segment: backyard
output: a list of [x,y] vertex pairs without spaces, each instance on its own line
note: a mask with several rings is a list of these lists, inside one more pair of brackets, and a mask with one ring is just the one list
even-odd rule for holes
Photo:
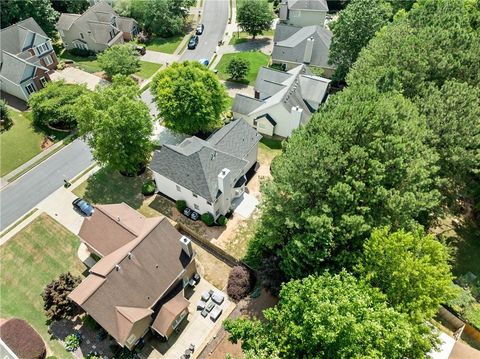
[[259,51],[252,51],[248,52],[231,53],[224,54],[216,67],[219,77],[223,80],[231,80],[229,75],[227,71],[227,67],[230,61],[234,58],[239,58],[247,60],[249,63],[249,70],[244,80],[240,80],[239,82],[251,85],[254,85],[259,69],[263,66],[267,66],[269,61],[269,56]]
[[5,318],[15,317],[25,319],[38,331],[57,358],[71,358],[71,355],[66,352],[60,342],[50,339],[46,322],[41,294],[47,284],[58,277],[62,273],[70,271],[73,275],[79,275],[86,269],[77,257],[76,253],[79,243],[78,238],[48,215],[42,214],[24,229],[0,247],[0,260],[2,264],[0,289],[2,294],[2,300],[0,304],[0,317]]

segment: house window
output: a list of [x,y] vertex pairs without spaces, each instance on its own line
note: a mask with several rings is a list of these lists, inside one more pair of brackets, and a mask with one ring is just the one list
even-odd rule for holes
[[198,205],[196,204],[194,204],[194,206],[195,210],[199,210],[200,209]]
[[134,344],[134,343],[136,340],[137,339],[135,335],[134,334],[130,335],[130,336],[127,341],[127,343],[131,345]]
[[41,83],[45,88],[47,81],[45,77],[41,77],[40,80]]
[[172,324],[172,329],[176,329],[177,327],[186,316],[187,316],[188,312],[187,310],[184,310],[175,320]]
[[208,205],[212,205],[212,203],[208,201],[207,202]]
[[49,50],[49,48],[47,44],[48,43],[44,43],[39,45],[36,47],[37,54],[40,55]]
[[196,194],[192,192],[193,197],[198,198],[198,194],[197,196]]
[[47,56],[43,58],[45,59],[43,59],[45,63],[46,66],[48,66],[52,64],[53,63],[52,59],[50,55]]
[[176,190],[179,192],[181,192],[181,187],[178,185],[176,185]]
[[33,84],[34,83],[29,83],[31,84],[28,84],[25,88],[28,94],[29,95],[35,92],[36,90]]
[[218,216],[220,211],[218,208],[215,213],[216,216]]
[[75,42],[74,44],[76,48],[86,50],[88,50],[88,46],[87,48],[86,44],[79,42]]
[[80,33],[81,39],[84,39],[84,37],[83,33]]
[[113,39],[116,34],[115,35],[115,31],[113,28],[110,32],[110,39]]

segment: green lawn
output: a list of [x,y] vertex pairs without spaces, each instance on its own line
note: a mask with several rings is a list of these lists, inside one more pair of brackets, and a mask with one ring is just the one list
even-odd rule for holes
[[67,353],[60,342],[51,339],[48,333],[41,295],[45,286],[61,274],[68,271],[79,276],[85,268],[76,255],[79,244],[78,238],[57,222],[46,214],[42,215],[12,238],[5,244],[0,247],[0,260],[2,264],[0,287],[2,295],[2,299],[0,303],[0,317],[4,318],[17,317],[28,321],[39,333],[53,351],[56,358],[72,358],[71,354]]
[[151,77],[161,66],[160,64],[143,61],[140,61],[140,63],[141,67],[139,71],[135,73],[138,76],[144,79],[147,79]]
[[173,54],[181,42],[185,35],[178,35],[167,38],[155,38],[149,41],[145,45],[147,50],[156,51],[171,54]]
[[108,168],[102,168],[73,190],[74,194],[85,199],[90,202],[96,204],[107,204],[124,202],[136,209],[140,208],[143,203],[144,197],[141,191],[143,183],[148,180],[146,174],[135,177],[128,177],[122,176],[118,171],[114,171]]
[[102,71],[102,70],[99,65],[97,60],[96,57],[84,57],[76,56],[70,53],[65,50],[64,50],[60,53],[59,58],[63,60],[64,60],[68,59],[74,61],[77,66],[81,69],[85,71],[90,73],[94,73]]
[[259,147],[258,155],[258,159],[261,164],[265,164],[269,166],[275,157],[281,154],[282,150],[282,141],[275,139],[263,137],[260,142]]
[[[247,32],[242,31],[240,32],[234,32],[233,36],[230,40],[229,45],[234,45],[250,41],[252,40],[252,36],[247,33]],[[257,35],[257,38],[264,37],[273,37],[274,35],[274,31],[275,30],[271,29],[267,31],[264,31],[262,35]]]
[[7,131],[0,134],[0,176],[3,176],[32,158],[42,151],[40,146],[43,138],[43,134],[35,131],[31,124],[31,113],[26,113],[10,110],[10,113],[13,119],[14,125]]
[[245,59],[249,62],[250,66],[246,79],[242,82],[250,85],[254,85],[259,69],[263,66],[267,66],[269,61],[269,56],[259,51],[252,51],[250,52],[245,52],[224,54],[220,60],[216,68],[218,72],[219,77],[224,80],[229,80],[230,77],[226,70],[229,63],[233,58],[241,58]]

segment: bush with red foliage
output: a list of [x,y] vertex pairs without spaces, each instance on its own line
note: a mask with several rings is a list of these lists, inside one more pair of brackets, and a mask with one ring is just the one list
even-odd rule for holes
[[227,293],[232,300],[237,301],[242,299],[248,295],[252,288],[252,277],[250,271],[246,268],[242,266],[234,266],[231,270],[229,275],[227,289]]
[[44,359],[46,355],[46,349],[44,341],[36,331],[24,320],[13,318],[3,323],[0,327],[0,335],[2,340],[19,358],[26,359]]

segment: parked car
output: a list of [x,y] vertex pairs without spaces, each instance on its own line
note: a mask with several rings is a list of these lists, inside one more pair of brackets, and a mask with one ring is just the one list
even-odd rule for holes
[[188,45],[188,49],[195,49],[198,43],[199,39],[197,35],[192,35],[189,41]]
[[183,212],[184,215],[188,217],[190,217],[190,216],[192,212],[192,210],[190,208],[186,207]]
[[209,60],[205,58],[204,59],[200,59],[198,62],[203,65],[207,67],[209,64]]
[[194,211],[192,211],[191,215],[190,213],[190,217],[193,221],[197,221],[200,218],[200,214]]
[[140,55],[145,55],[146,53],[146,48],[145,46],[137,45],[136,47],[135,45],[135,49],[139,54]]
[[91,216],[93,214],[94,210],[93,206],[86,201],[80,198],[76,198],[72,203],[72,204],[74,207],[75,208],[82,213],[87,216]]
[[196,28],[196,35],[200,35],[203,34],[204,28],[204,24],[199,24]]

